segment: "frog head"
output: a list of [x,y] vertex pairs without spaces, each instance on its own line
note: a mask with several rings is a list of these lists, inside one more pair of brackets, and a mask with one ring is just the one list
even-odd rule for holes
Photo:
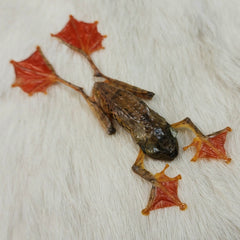
[[170,125],[167,126],[163,128],[155,128],[152,132],[152,133],[147,136],[144,140],[144,141],[138,143],[141,148],[145,154],[154,159],[163,160],[173,160],[178,154],[178,143],[176,137],[176,132]]

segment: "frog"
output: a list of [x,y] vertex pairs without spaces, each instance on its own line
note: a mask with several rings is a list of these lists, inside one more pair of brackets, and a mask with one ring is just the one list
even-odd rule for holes
[[[112,135],[116,133],[115,123],[122,127],[131,135],[133,140],[139,147],[139,153],[132,167],[132,171],[148,182],[152,184],[149,200],[147,206],[142,212],[144,215],[148,215],[151,210],[175,205],[179,206],[180,210],[185,210],[187,205],[181,202],[174,192],[169,193],[168,186],[172,190],[177,191],[177,181],[181,179],[181,175],[171,178],[165,175],[164,171],[169,167],[168,163],[161,172],[154,174],[145,168],[144,163],[145,158],[148,157],[156,161],[165,161],[170,162],[177,158],[179,151],[179,144],[177,138],[177,133],[179,129],[185,128],[192,131],[195,135],[193,142],[182,150],[186,150],[191,147],[196,147],[196,152],[191,161],[196,161],[200,158],[208,158],[223,159],[227,164],[232,160],[227,156],[223,146],[225,142],[227,132],[231,131],[231,127],[227,127],[221,130],[208,135],[203,134],[193,121],[188,117],[178,122],[171,124],[162,116],[147,105],[146,101],[150,100],[154,97],[155,93],[107,76],[102,73],[91,58],[91,53],[102,48],[101,41],[105,37],[97,32],[96,26],[97,22],[90,24],[83,22],[79,22],[70,15],[70,20],[62,31],[58,34],[51,36],[60,38],[68,46],[82,55],[89,63],[92,69],[95,82],[93,86],[91,96],[87,95],[83,88],[67,81],[58,76],[53,67],[44,56],[38,45],[36,52],[27,59],[20,62],[10,61],[14,66],[16,74],[16,82],[11,86],[15,87],[18,86],[30,95],[36,92],[42,92],[46,93],[46,89],[54,83],[59,82],[77,91],[82,95],[108,135]],[[165,200],[160,198],[157,205],[155,200],[159,195],[164,196]]]

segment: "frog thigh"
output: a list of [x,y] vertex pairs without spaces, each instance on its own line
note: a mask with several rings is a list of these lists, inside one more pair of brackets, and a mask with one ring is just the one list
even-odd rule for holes
[[106,132],[107,134],[111,135],[115,133],[116,131],[116,129],[115,129],[111,120],[108,115],[105,114],[102,109],[98,106],[96,102],[93,101],[89,104],[92,110],[95,114],[102,126]]
[[115,79],[109,78],[105,78],[105,80],[104,82],[112,86],[123,89],[130,92],[136,96],[143,99],[150,100],[151,100],[154,95],[154,93],[137,87],[126,83]]
[[90,97],[84,92],[83,91],[83,95],[88,104],[95,115],[98,119],[102,126],[106,132],[107,134],[111,135],[115,133],[116,131],[116,129],[114,127],[110,117],[105,113],[104,112],[98,104],[94,99],[94,97]]

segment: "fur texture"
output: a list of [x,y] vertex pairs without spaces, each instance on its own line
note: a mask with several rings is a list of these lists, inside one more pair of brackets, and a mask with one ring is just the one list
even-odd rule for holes
[[[0,72],[0,183],[0,233],[1,239],[184,239],[240,239],[240,148],[239,127],[240,81],[240,44],[239,23],[240,5],[239,0],[198,0],[168,1],[160,0],[146,1],[78,0],[50,0],[23,1],[9,0],[0,2],[1,61]],[[151,186],[131,171],[131,167],[137,157],[138,147],[124,130],[117,126],[117,133],[113,136],[107,136],[81,96],[72,90],[60,84],[50,88],[47,95],[39,94],[29,97],[19,89],[10,87],[15,77],[13,68],[9,62],[10,58],[19,61],[25,59],[35,50],[36,45],[40,45],[44,53],[61,77],[82,87],[90,94],[94,80],[91,69],[85,59],[55,39],[50,37],[50,33],[56,33],[67,23],[69,14],[73,14],[76,19],[88,22],[99,21],[99,32],[109,35],[102,44],[107,48],[93,54],[93,58],[97,66],[107,75],[154,92],[155,96],[148,104],[171,123],[176,122],[188,116],[207,134],[228,126],[234,130],[227,136],[226,149],[233,161],[228,165],[221,161],[209,160],[201,160],[195,163],[189,162],[195,150],[182,151],[166,172],[169,176],[182,175],[179,185],[179,198],[188,204],[188,209],[182,212],[176,207],[168,208],[152,212],[149,217],[142,216],[141,211],[147,203]],[[146,168],[155,173],[161,171],[166,163],[146,159]],[[187,131],[179,131],[178,138],[180,147],[187,145],[192,139],[193,135]]]

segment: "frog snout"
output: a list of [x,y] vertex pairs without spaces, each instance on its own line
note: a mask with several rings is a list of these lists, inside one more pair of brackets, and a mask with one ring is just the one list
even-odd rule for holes
[[169,161],[170,160],[172,160],[176,158],[178,154],[178,144],[177,143],[175,144],[170,146],[168,150]]
[[172,137],[168,139],[168,144],[166,144],[166,148],[168,159],[165,160],[172,160],[176,158],[178,154],[178,143],[176,138]]
[[150,144],[146,144],[140,145],[141,148],[145,154],[154,159],[161,160],[166,160],[170,161],[174,159],[178,154],[178,146],[177,141],[170,141],[164,146],[157,143],[152,144],[150,141]]

